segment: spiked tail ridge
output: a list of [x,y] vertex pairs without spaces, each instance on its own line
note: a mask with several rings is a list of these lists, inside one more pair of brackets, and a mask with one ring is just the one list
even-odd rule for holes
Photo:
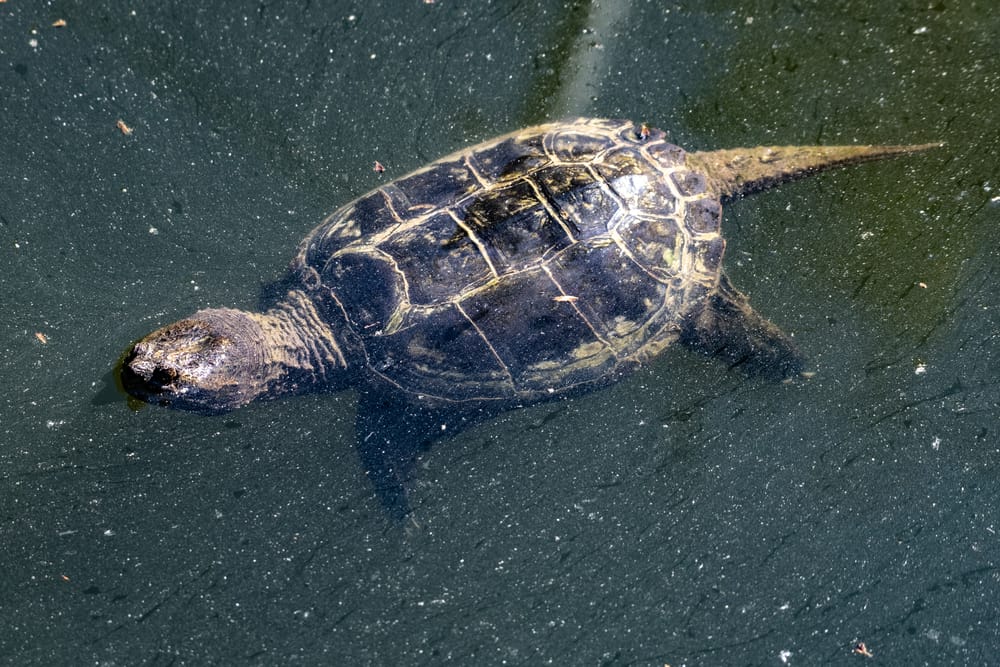
[[785,182],[801,178],[827,169],[896,156],[907,155],[941,147],[943,143],[928,143],[919,145],[845,146],[766,146],[750,148],[740,148],[688,153],[687,159],[689,166],[707,175],[712,184],[712,189],[722,197],[733,197],[766,189]]

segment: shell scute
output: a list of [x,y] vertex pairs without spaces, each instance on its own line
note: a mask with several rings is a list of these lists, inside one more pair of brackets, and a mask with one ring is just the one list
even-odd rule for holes
[[555,159],[561,162],[568,163],[588,162],[594,159],[597,154],[612,148],[616,145],[616,139],[614,135],[609,133],[596,133],[586,128],[580,128],[572,127],[554,131],[545,136],[545,147],[548,153]]
[[392,258],[373,251],[360,250],[356,252],[344,252],[339,254],[324,277],[324,283],[332,288],[352,327],[360,333],[377,334],[388,326],[399,304],[399,295],[403,289],[403,279]]
[[682,197],[692,197],[703,194],[707,191],[707,183],[705,177],[701,174],[685,169],[672,172],[670,177]]
[[681,260],[685,246],[685,237],[675,218],[667,216],[644,216],[631,221],[624,242],[636,259],[644,269],[661,281],[668,281],[681,271]]
[[684,224],[691,231],[697,233],[716,233],[721,227],[722,207],[720,201],[710,197],[687,202],[684,211]]
[[348,216],[351,224],[355,226],[361,237],[371,236],[401,222],[408,216],[409,202],[405,195],[396,187],[392,184],[388,184],[355,201],[353,205],[353,209]]
[[[581,343],[593,343],[599,341],[595,331],[574,307],[574,303],[557,300],[562,294],[541,269],[509,275],[506,280],[496,282],[487,289],[475,292],[461,301],[461,306],[503,363],[513,379],[516,392],[540,392],[564,382],[554,382],[549,363],[553,360],[568,360]],[[603,349],[603,358],[612,358],[611,350]]]
[[550,269],[552,278],[566,294],[577,297],[571,304],[594,329],[594,337],[603,340],[618,356],[623,357],[635,351],[642,343],[635,335],[642,323],[654,318],[661,308],[667,292],[667,286],[654,280],[616,244],[600,245],[593,243],[581,243],[562,253],[552,261]]
[[682,165],[684,164],[686,153],[681,147],[662,141],[651,143],[646,146],[645,150],[652,160],[663,168],[667,168]]
[[470,153],[469,160],[481,177],[489,183],[493,183],[523,176],[551,162],[545,152],[541,134],[535,134],[527,137],[510,137],[495,144]]
[[435,163],[393,183],[396,189],[405,200],[405,208],[414,216],[459,200],[481,189],[482,185],[462,157]]
[[537,175],[537,182],[544,195],[566,225],[582,238],[608,232],[608,222],[617,212],[620,207],[610,190],[603,185],[586,166],[565,165],[560,167],[553,167],[540,171]]
[[622,203],[629,212],[635,213],[647,211],[659,213],[669,213],[673,211],[676,196],[644,155],[639,151],[629,146],[609,152],[593,168],[605,182],[610,190]]
[[541,203],[532,183],[524,178],[508,186],[482,191],[464,209],[464,219],[487,249],[498,271],[517,271],[538,262],[539,258],[568,246],[572,241],[565,226]]
[[[391,384],[410,390],[418,386],[420,391],[430,395],[445,396],[454,394],[456,386],[465,387],[466,398],[491,397],[513,393],[514,389],[511,377],[488,343],[457,304],[450,303],[433,312],[434,326],[412,326],[407,337],[381,337],[370,342],[366,347],[370,365]],[[412,314],[410,319],[419,319],[420,315]],[[470,378],[475,378],[475,383],[470,386]]]
[[697,239],[691,243],[691,255],[694,261],[692,278],[700,278],[703,282],[709,279],[715,280],[721,263],[725,248],[725,240],[720,236],[716,235],[701,239]]
[[455,242],[456,220],[448,211],[431,214],[419,224],[404,226],[379,244],[379,248],[394,258],[400,270],[407,278],[408,296],[411,303],[427,305],[446,300],[455,294],[455,286],[472,286],[489,280],[493,274],[483,255],[473,242]]

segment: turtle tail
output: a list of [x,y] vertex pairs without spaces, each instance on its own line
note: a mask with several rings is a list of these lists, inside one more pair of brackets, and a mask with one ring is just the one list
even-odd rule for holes
[[785,182],[801,178],[826,169],[901,155],[907,155],[941,147],[942,143],[928,143],[919,145],[843,146],[766,146],[750,148],[740,148],[688,153],[687,160],[690,167],[705,174],[712,183],[712,188],[720,197],[734,197],[766,189]]

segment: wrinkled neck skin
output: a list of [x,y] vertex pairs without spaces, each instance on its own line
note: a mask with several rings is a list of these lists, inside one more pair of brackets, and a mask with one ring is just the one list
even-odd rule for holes
[[263,314],[232,309],[206,309],[156,331],[136,343],[123,362],[121,377],[123,386],[132,396],[148,402],[174,408],[209,414],[225,412],[243,406],[259,397],[274,397],[323,389],[338,389],[346,384],[348,363],[336,337],[316,311],[312,301],[299,291],[291,291],[282,303]]

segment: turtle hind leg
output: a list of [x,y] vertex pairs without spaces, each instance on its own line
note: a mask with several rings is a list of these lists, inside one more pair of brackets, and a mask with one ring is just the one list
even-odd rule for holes
[[758,314],[751,308],[748,298],[733,287],[726,276],[721,274],[718,291],[709,298],[705,306],[682,326],[681,341],[689,347],[707,355],[722,358],[732,367],[737,367],[749,375],[761,376],[774,380],[782,380],[800,375],[804,368],[804,359],[792,341],[776,326]]

